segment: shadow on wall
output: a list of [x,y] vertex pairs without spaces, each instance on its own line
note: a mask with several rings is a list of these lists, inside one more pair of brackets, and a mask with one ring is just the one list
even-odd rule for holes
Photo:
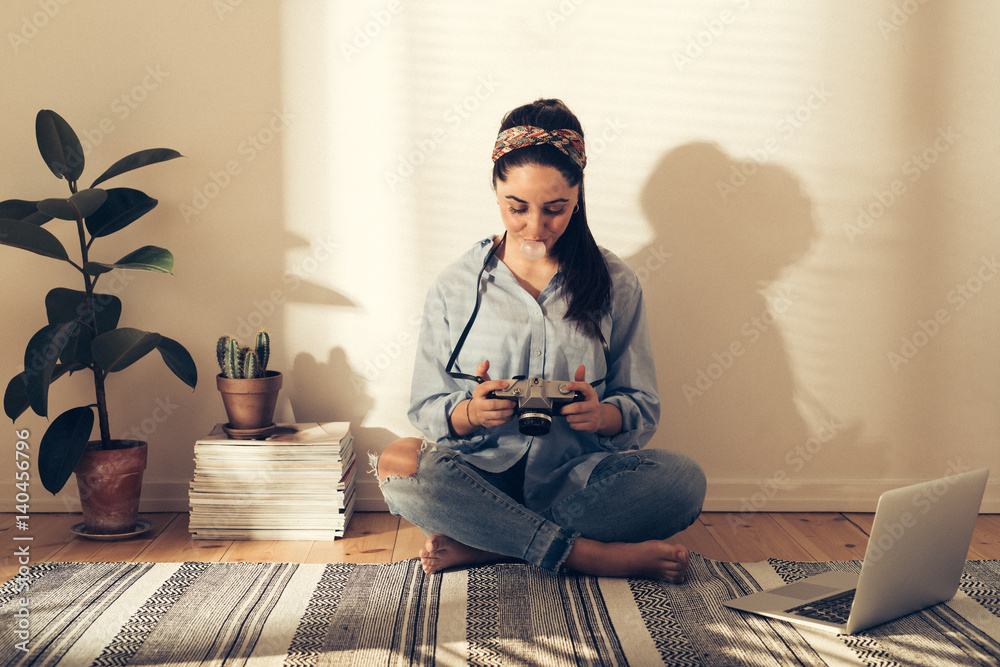
[[338,347],[330,350],[326,363],[320,363],[309,353],[301,353],[295,357],[293,368],[294,384],[289,394],[295,419],[300,422],[349,421],[357,443],[363,443],[363,449],[381,451],[400,436],[385,428],[361,428],[367,414],[374,405],[374,400],[367,390],[367,380],[351,367],[345,351]]
[[[292,369],[285,377],[289,384],[285,390],[295,421],[304,423],[336,421],[350,422],[358,452],[369,450],[381,451],[399,436],[387,429],[360,427],[375,403],[367,388],[367,379],[353,369],[343,348],[330,348],[326,362],[321,362],[308,353],[299,353],[294,359]],[[358,309],[358,305],[344,294],[312,281],[311,277],[322,271],[330,256],[323,243],[311,243],[293,234],[288,234],[286,240],[287,247],[298,247],[304,251],[288,277],[290,289],[295,295],[288,300],[301,304],[310,304],[343,309]]]
[[810,201],[793,175],[779,166],[734,160],[712,143],[692,143],[677,148],[664,155],[642,189],[642,206],[656,236],[648,246],[627,260],[643,283],[655,353],[662,409],[661,425],[653,446],[676,449],[696,457],[712,477],[756,482],[771,487],[822,475],[818,464],[828,452],[856,441],[858,427],[847,427],[797,384],[781,331],[781,318],[796,306],[800,298],[793,283],[781,281],[782,273],[804,257],[818,234]]

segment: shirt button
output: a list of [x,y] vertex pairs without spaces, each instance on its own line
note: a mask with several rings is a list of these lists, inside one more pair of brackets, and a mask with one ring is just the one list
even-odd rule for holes
[[541,356],[541,351],[536,349],[534,353],[536,357],[539,356]]

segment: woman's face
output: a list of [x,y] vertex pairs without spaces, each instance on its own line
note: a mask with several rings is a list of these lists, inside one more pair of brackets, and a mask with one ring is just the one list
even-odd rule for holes
[[512,243],[507,246],[519,248],[524,240],[544,243],[547,254],[566,229],[578,201],[579,185],[570,186],[558,169],[550,166],[525,165],[509,170],[506,181],[496,181],[496,192],[502,220]]

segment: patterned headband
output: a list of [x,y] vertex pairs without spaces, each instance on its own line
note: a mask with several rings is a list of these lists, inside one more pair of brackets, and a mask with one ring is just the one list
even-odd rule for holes
[[537,127],[529,126],[515,126],[501,132],[498,137],[492,155],[493,162],[512,151],[526,146],[546,144],[552,145],[568,156],[582,170],[586,164],[586,158],[583,138],[577,132],[567,129],[561,129],[548,131]]

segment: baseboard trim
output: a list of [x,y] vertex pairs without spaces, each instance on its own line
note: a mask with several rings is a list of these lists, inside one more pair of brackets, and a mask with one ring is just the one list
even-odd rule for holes
[[[810,481],[780,484],[741,480],[710,480],[707,494],[703,509],[709,512],[730,512],[738,514],[749,514],[760,512],[874,512],[880,495],[886,491],[925,481],[924,479],[903,480],[833,481]],[[980,513],[1000,513],[1000,482],[990,481],[987,485]]]

